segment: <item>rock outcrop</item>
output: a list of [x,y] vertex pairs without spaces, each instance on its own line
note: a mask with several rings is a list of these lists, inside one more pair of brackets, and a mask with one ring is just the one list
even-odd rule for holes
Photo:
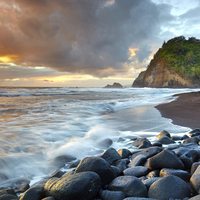
[[117,82],[113,83],[113,85],[109,85],[109,84],[103,88],[123,88],[123,86],[119,83],[115,83]]
[[200,41],[195,38],[190,38],[187,40],[182,36],[170,39],[167,43],[164,42],[163,46],[157,52],[154,57],[149,64],[146,71],[141,72],[135,80],[132,85],[132,87],[146,87],[167,88],[187,88],[200,87],[200,59],[197,53],[196,49],[200,49]]

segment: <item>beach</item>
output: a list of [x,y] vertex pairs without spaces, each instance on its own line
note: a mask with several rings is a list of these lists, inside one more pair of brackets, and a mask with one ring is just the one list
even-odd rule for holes
[[178,98],[177,99],[169,103],[162,104],[155,107],[161,112],[161,113],[163,117],[172,119],[173,123],[181,126],[190,127],[191,129],[198,128],[200,127],[200,92],[189,92],[191,93],[186,93],[173,95]]

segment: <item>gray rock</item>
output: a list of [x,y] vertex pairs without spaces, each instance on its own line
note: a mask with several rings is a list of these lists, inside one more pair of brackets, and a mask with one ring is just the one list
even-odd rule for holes
[[189,138],[184,140],[183,143],[183,144],[194,143],[198,144],[198,143],[200,140],[200,138],[195,136],[196,137]]
[[200,129],[198,128],[195,129],[189,132],[189,134],[191,137],[200,136]]
[[18,197],[11,194],[5,194],[0,196],[0,200],[19,200],[19,198]]
[[93,200],[97,195],[101,188],[101,181],[99,175],[94,172],[84,172],[60,178],[53,178],[49,180],[46,184],[44,188],[44,194],[47,196],[52,196],[56,199],[62,199],[73,200],[77,199],[82,200],[88,199],[86,200]]
[[124,159],[117,161],[115,164],[115,166],[119,168],[120,172],[120,175],[127,167],[127,165],[129,161],[128,159]]
[[115,173],[112,168],[108,163],[107,161],[102,158],[98,157],[87,157],[82,160],[81,161],[77,167],[75,171],[75,175],[77,173],[89,171],[95,172],[100,176],[103,187],[104,186],[110,183],[115,177]]
[[151,145],[154,146],[162,147],[162,143],[158,142],[155,142]]
[[160,134],[156,136],[156,137],[160,139],[161,138],[167,136],[169,139],[171,137],[170,133],[165,130],[163,130]]
[[156,169],[168,168],[179,169],[184,169],[184,165],[180,159],[179,160],[178,156],[171,151],[169,150],[165,150],[161,152],[154,156],[149,159],[148,168],[153,170]]
[[142,151],[135,153],[134,152],[131,158],[132,161],[136,156],[137,156],[141,154],[147,156],[145,157],[149,158],[157,154],[163,150],[163,148],[161,147],[150,147]]
[[16,196],[17,196],[15,191],[12,189],[4,189],[0,190],[0,195],[10,194]]
[[120,176],[116,178],[109,184],[109,185],[108,189],[114,191],[120,191],[124,192],[126,196],[131,197],[147,197],[147,190],[145,186],[142,182],[141,180],[136,177],[132,176]]
[[200,195],[197,195],[191,198],[188,199],[190,200],[200,200]]
[[115,177],[119,176],[121,173],[120,169],[118,167],[111,165],[112,168],[114,173],[115,173]]
[[119,191],[115,191],[104,190],[100,191],[100,198],[103,200],[122,200],[127,196],[123,193],[125,192]]
[[139,138],[135,140],[135,141],[131,143],[133,146],[138,147],[140,144],[141,146],[141,143],[145,141],[149,143],[151,142],[146,138],[145,137],[143,138]]
[[28,184],[24,184],[24,185],[20,187],[20,189],[15,192],[17,193],[23,193],[30,188],[30,185]]
[[191,176],[190,175],[187,171],[174,169],[163,168],[160,172],[160,177],[163,177],[171,175],[177,176],[187,182],[189,181]]
[[173,140],[166,136],[164,136],[157,141],[158,142],[164,144],[171,144],[175,143]]
[[127,149],[121,149],[117,151],[121,158],[121,159],[128,158],[131,154],[131,152]]
[[183,139],[183,137],[181,136],[173,136],[170,138],[174,141],[178,141]]
[[40,200],[42,196],[42,194],[43,186],[34,186],[30,188],[20,197],[20,200]]
[[192,175],[193,174],[200,164],[200,162],[194,162],[191,167],[190,174]]
[[79,160],[72,162],[69,166],[69,168],[73,168],[77,167],[80,162],[80,160]]
[[148,168],[141,166],[137,166],[132,168],[127,168],[127,169],[123,171],[123,174],[126,176],[135,176],[137,177],[146,176],[149,172]]
[[158,180],[162,178],[158,177],[154,177],[156,178],[150,178],[143,181],[144,184],[147,188],[148,190],[152,184]]
[[148,172],[150,173],[146,175],[148,176],[146,176],[148,179],[152,178],[159,177],[160,171],[161,170],[154,170],[150,172]]
[[198,152],[196,150],[187,148],[185,147],[181,147],[176,149],[175,149],[172,151],[176,153],[176,154],[181,160],[184,164],[187,169],[190,169],[191,167],[191,166],[195,160],[198,155]]
[[139,154],[139,155],[132,159],[132,160],[128,165],[128,167],[142,166],[146,163],[147,159],[147,157],[145,155],[141,154]]
[[98,157],[100,157],[106,160],[110,165],[114,165],[115,162],[121,159],[121,158],[117,151],[113,148],[110,148],[106,150],[103,154]]
[[198,167],[191,177],[190,180],[190,182],[192,186],[195,190],[197,192],[200,194],[200,166],[198,166]]
[[182,199],[190,196],[190,189],[186,182],[176,176],[170,175],[171,176],[167,176],[158,180],[151,185],[149,189],[148,196],[151,198],[155,198],[164,200],[168,200],[171,198],[178,199]]
[[152,146],[151,142],[148,140],[144,140],[138,147],[137,149],[141,149],[148,148]]

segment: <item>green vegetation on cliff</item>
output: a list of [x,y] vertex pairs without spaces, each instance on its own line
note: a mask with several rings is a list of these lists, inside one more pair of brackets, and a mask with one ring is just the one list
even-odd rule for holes
[[160,48],[154,56],[149,65],[146,72],[148,73],[149,72],[154,68],[155,64],[159,62],[163,63],[164,67],[172,69],[182,77],[187,80],[190,80],[192,84],[198,83],[200,79],[200,40],[193,37],[192,37],[187,40],[184,36],[179,36],[181,37],[176,37],[170,40],[166,43],[167,42],[164,42],[162,48]]

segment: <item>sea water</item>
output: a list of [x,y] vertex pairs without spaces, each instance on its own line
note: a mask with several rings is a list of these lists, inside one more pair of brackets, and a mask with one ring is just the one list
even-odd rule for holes
[[[147,137],[152,141],[156,140],[156,135],[163,130],[167,130],[172,134],[182,134],[187,133],[191,129],[171,124],[172,120],[161,117],[160,112],[153,106],[174,100],[173,94],[195,91],[197,89],[167,89],[145,88],[131,88],[117,89],[95,88],[0,88],[0,187],[8,187],[22,180],[30,180],[32,185],[38,179],[50,175],[54,171],[47,170],[50,161],[59,156],[66,155],[70,155],[75,157],[79,160],[87,156],[95,156],[101,154],[105,149],[96,145],[102,140],[106,138],[112,139],[113,143],[111,147],[118,149],[123,148],[132,148],[130,137]],[[67,166],[63,170],[65,171],[69,170]]]

